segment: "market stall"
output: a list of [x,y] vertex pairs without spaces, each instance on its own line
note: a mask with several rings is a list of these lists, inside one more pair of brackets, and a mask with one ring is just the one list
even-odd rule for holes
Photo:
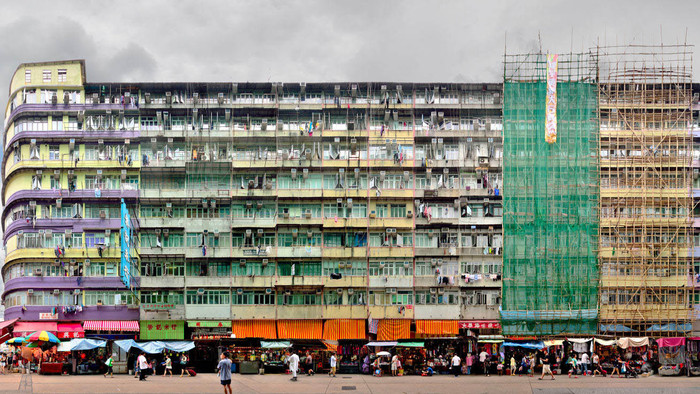
[[682,337],[671,337],[667,338],[661,338],[656,340],[658,347],[658,360],[660,365],[658,371],[659,375],[664,376],[676,376],[685,373],[686,351],[686,338]]
[[687,370],[689,376],[700,376],[700,337],[691,337],[687,338],[686,345],[686,350]]

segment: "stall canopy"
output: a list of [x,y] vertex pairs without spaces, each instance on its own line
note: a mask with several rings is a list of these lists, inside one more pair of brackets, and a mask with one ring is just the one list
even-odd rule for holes
[[426,335],[449,336],[455,336],[459,334],[459,322],[456,320],[416,320],[416,334]]
[[118,331],[123,332],[139,332],[139,321],[83,321],[83,329],[87,331],[110,331],[114,332]]
[[81,323],[58,323],[56,335],[59,339],[82,338],[84,337],[84,331]]
[[408,319],[381,319],[378,324],[377,341],[394,341],[400,339],[406,339],[410,338],[410,325],[411,321]]
[[75,338],[68,341],[60,343],[57,348],[57,351],[61,352],[83,350],[89,350],[100,347],[106,347],[106,341],[102,340],[79,338]]
[[520,347],[530,349],[541,349],[545,347],[544,342],[540,341],[536,341],[518,342],[504,341],[506,342],[503,342],[502,346],[507,347]]
[[13,335],[16,337],[22,336],[26,336],[34,332],[39,331],[45,331],[49,332],[56,333],[58,329],[58,322],[24,322],[20,321],[15,324]]
[[323,327],[323,339],[330,340],[343,340],[366,339],[365,329],[366,321],[363,319],[334,319],[330,320],[326,320]]
[[8,328],[20,319],[16,318],[11,320],[0,322],[0,342],[5,342],[10,336]]
[[504,336],[500,335],[479,335],[478,338],[478,342],[481,343],[500,343],[504,342],[505,338]]
[[10,326],[19,320],[20,319],[16,318],[14,319],[0,322],[0,330],[4,329]]
[[625,349],[629,347],[640,347],[649,345],[649,339],[646,337],[631,338],[627,337],[625,338],[621,338],[617,340],[617,345],[621,348]]
[[129,339],[124,340],[118,340],[113,342],[127,353],[132,347],[133,347],[150,354],[156,354],[160,353],[165,349],[167,349],[176,352],[183,352],[191,350],[195,347],[194,342],[190,341],[167,341],[169,342],[161,341],[139,342]]
[[283,339],[322,339],[323,333],[323,329],[322,320],[310,319],[312,320],[304,320],[301,319],[297,320],[277,320],[277,328],[278,338]]
[[277,339],[276,321],[272,320],[234,320],[231,325],[232,329],[232,336],[235,338],[254,338]]
[[404,347],[421,348],[425,347],[425,343],[421,341],[420,342],[416,341],[412,342],[403,342],[397,343],[396,347]]
[[365,346],[372,347],[393,347],[395,346],[399,343],[395,341],[373,341],[375,342],[370,342]]
[[231,327],[232,323],[231,321],[188,321],[188,326],[196,328],[224,328]]
[[616,341],[614,340],[605,340],[597,338],[594,339],[594,340],[596,344],[598,344],[602,346],[612,346],[616,345]]
[[184,340],[184,334],[185,322],[181,320],[140,320],[140,339],[145,340]]
[[287,341],[261,341],[261,348],[272,349],[283,349],[291,347],[291,342]]
[[667,338],[661,338],[656,340],[657,343],[659,347],[672,347],[685,345],[686,341],[686,338],[682,337],[671,337]]

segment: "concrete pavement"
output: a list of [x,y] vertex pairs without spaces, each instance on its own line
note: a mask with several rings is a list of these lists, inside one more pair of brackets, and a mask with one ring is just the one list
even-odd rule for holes
[[[626,393],[635,394],[658,393],[700,393],[700,378],[651,376],[647,378],[631,379],[592,377],[569,379],[565,376],[557,377],[556,381],[540,381],[535,378],[521,377],[445,376],[422,377],[414,376],[377,378],[364,375],[339,375],[335,378],[319,375],[312,377],[300,376],[298,382],[289,382],[289,375],[234,375],[232,383],[233,393],[362,393],[507,393],[511,394],[526,393],[556,394],[561,393]],[[216,374],[201,374],[194,377],[171,377],[151,376],[144,382],[127,375],[117,375],[113,378],[105,378],[101,375],[77,376],[0,375],[0,393],[149,393],[224,393]]]

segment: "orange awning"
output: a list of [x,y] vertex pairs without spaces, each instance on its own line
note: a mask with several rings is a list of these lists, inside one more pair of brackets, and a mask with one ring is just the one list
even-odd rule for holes
[[457,320],[416,320],[416,334],[421,335],[450,336],[454,336],[459,334],[459,324]]
[[277,339],[277,334],[275,322],[274,320],[232,320],[232,334],[237,338],[254,338],[273,339]]
[[322,339],[322,333],[323,329],[322,320],[303,320],[277,320],[277,327],[278,337],[281,339]]
[[410,339],[410,319],[381,319],[378,324],[377,341],[392,341],[402,339]]
[[325,321],[323,329],[323,339],[329,340],[352,339],[366,339],[365,328],[366,323],[364,319],[332,319]]

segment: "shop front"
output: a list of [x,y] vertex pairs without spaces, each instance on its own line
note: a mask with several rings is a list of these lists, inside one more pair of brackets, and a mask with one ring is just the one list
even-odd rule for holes
[[41,367],[42,373],[55,373],[68,372],[74,374],[96,374],[106,372],[104,364],[109,356],[109,352],[106,346],[107,342],[103,340],[80,338],[82,339],[72,339],[68,341],[62,342],[57,346],[57,351],[55,354],[55,359],[50,358],[48,363],[44,362]]
[[222,321],[198,321],[188,321],[187,325],[190,336],[195,344],[195,348],[190,354],[190,362],[197,372],[214,372],[218,364],[220,351],[220,346],[232,337],[232,324],[230,320]]
[[366,343],[366,321],[363,319],[331,319],[325,321],[323,325],[323,338],[326,345],[332,344],[336,346],[339,373],[362,373],[362,360],[367,354],[367,350],[364,346]]
[[107,354],[113,354],[113,369],[114,373],[127,373],[130,369],[128,363],[128,354],[118,347],[113,346],[114,340],[129,339],[138,339],[140,328],[138,321],[130,320],[125,321],[111,320],[91,320],[82,322],[86,338],[98,339],[106,341],[105,347]]

